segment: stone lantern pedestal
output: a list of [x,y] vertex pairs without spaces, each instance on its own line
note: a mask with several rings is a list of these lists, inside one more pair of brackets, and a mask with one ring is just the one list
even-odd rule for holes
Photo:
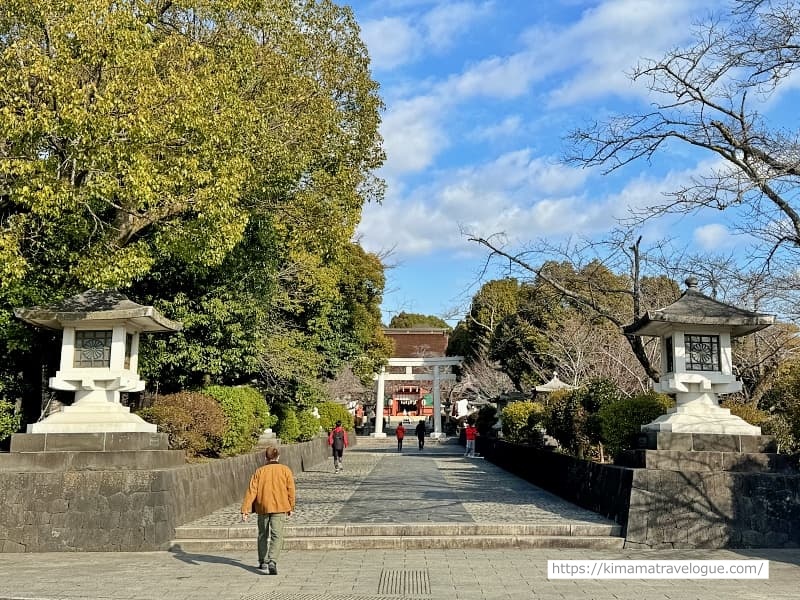
[[[183,453],[169,451],[167,435],[158,433],[156,425],[148,423],[120,403],[121,392],[137,392],[145,389],[145,383],[137,374],[140,334],[177,331],[181,325],[162,316],[154,307],[139,305],[118,292],[102,292],[90,290],[54,306],[15,309],[17,317],[34,326],[63,331],[59,369],[49,381],[52,389],[75,392],[74,403],[27,427],[27,433],[12,436],[11,453],[19,461],[37,465],[61,466],[65,468],[82,468],[76,465],[123,466],[174,463],[179,455],[183,463]],[[93,456],[102,452],[129,453],[115,458]],[[61,457],[43,456],[48,453],[62,453]],[[70,457],[63,453],[69,451],[81,454]],[[148,452],[160,453],[157,458],[149,457]]]
[[699,292],[696,278],[688,278],[686,290],[679,300],[661,309],[648,312],[634,323],[622,329],[626,335],[659,337],[661,345],[661,377],[654,385],[654,391],[674,395],[677,404],[668,413],[643,426],[641,431],[679,433],[760,436],[761,430],[719,406],[718,395],[738,392],[743,387],[733,374],[731,338],[749,335],[774,323],[774,316],[750,311],[722,303]]
[[662,360],[660,381],[654,384],[655,391],[674,395],[677,405],[666,414],[643,426],[638,447],[614,458],[617,466],[632,467],[630,496],[627,500],[626,547],[673,548],[768,547],[796,546],[800,540],[800,504],[796,501],[800,478],[789,457],[776,453],[774,440],[718,404],[718,394],[734,393],[742,389],[732,370],[731,338],[751,334],[772,324],[775,317],[730,306],[698,292],[695,278],[688,278],[687,289],[679,300],[660,310],[652,311],[622,330],[627,334],[660,337]]

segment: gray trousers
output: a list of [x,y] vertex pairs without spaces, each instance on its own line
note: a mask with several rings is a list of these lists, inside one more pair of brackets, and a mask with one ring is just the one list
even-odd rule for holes
[[259,514],[257,519],[258,527],[258,562],[261,563],[270,561],[277,562],[283,547],[284,538],[283,533],[287,517],[287,513],[269,513],[267,514]]

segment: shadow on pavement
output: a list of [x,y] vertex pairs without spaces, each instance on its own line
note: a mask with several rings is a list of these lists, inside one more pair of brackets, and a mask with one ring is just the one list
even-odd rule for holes
[[258,574],[263,574],[256,566],[247,564],[235,559],[220,556],[203,554],[189,553],[182,550],[179,545],[171,547],[169,551],[173,554],[175,558],[187,564],[198,565],[203,563],[222,564],[227,564],[231,566],[238,567],[250,572]]

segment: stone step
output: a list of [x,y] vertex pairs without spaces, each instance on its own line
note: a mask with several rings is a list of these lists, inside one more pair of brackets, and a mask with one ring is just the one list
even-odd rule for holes
[[[403,549],[494,548],[566,548],[621,549],[624,542],[619,525],[578,522],[559,522],[555,523],[407,523],[403,524],[385,523],[360,523],[289,526],[286,530],[285,548],[298,550],[357,549]],[[224,527],[209,527],[184,526],[176,528],[176,538],[169,544],[172,551],[194,552],[252,550],[256,548],[257,527],[248,525]]]
[[[625,538],[609,536],[582,536],[518,535],[460,535],[450,536],[416,535],[414,536],[359,536],[337,537],[286,537],[284,545],[285,550],[407,549],[451,549],[552,548],[614,550],[622,550]],[[257,543],[255,538],[239,539],[187,539],[173,540],[169,549],[174,552],[208,553],[227,551],[256,551]]]
[[[358,523],[286,526],[286,538],[325,537],[397,536],[402,537],[425,536],[590,536],[621,536],[621,526],[617,524],[593,524],[595,523],[561,521],[552,523],[406,523],[402,524],[384,523]],[[225,540],[230,539],[255,539],[257,532],[257,526],[240,525],[227,527],[211,526],[183,526],[176,528],[176,541],[191,539]]]

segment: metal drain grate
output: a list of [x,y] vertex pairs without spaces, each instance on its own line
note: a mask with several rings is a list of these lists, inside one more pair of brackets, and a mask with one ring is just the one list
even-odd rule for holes
[[426,596],[430,595],[430,582],[427,570],[382,570],[378,588],[378,595],[411,596]]

